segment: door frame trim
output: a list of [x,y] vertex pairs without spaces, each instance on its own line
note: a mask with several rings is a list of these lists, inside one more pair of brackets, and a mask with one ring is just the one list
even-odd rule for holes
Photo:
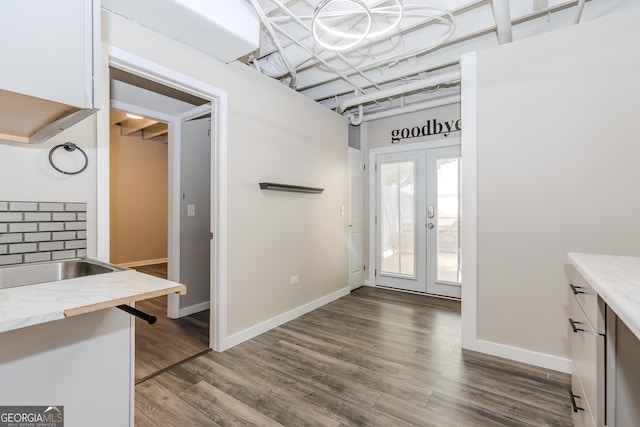
[[368,206],[369,213],[368,223],[369,243],[368,247],[369,257],[368,265],[370,266],[365,284],[369,286],[377,286],[374,271],[376,264],[376,243],[377,239],[375,217],[377,199],[376,172],[375,168],[377,155],[382,154],[396,153],[447,147],[461,145],[461,138],[456,136],[436,140],[393,146],[375,148],[371,148],[369,152],[368,165],[369,163],[368,174],[369,195]]
[[216,238],[212,241],[210,263],[213,274],[210,278],[211,294],[211,309],[209,346],[219,352],[228,348],[226,341],[227,319],[227,197],[227,129],[228,103],[227,92],[113,46],[103,43],[101,67],[101,82],[104,95],[97,116],[96,161],[96,231],[96,258],[108,262],[110,257],[109,172],[109,128],[110,86],[109,65],[114,67],[210,101],[212,110],[212,126],[211,139],[212,143],[211,158],[212,173],[211,200],[211,228]]

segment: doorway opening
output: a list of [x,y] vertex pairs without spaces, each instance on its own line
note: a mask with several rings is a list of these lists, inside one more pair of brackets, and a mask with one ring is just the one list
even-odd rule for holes
[[461,298],[460,171],[460,146],[447,146],[412,150],[408,151],[379,153],[375,155],[375,186],[376,190],[375,205],[375,285],[453,298]]
[[[211,256],[210,252],[211,214],[211,109],[210,102],[115,68],[110,68],[111,117],[109,133],[110,161],[110,261],[161,278],[183,283],[187,286],[187,296],[173,295],[151,299],[137,303],[138,308],[157,317],[159,322],[152,326],[136,319],[135,356],[135,378],[137,383],[158,372],[210,348],[210,320]],[[172,197],[172,186],[179,190],[181,197],[177,207]],[[197,168],[180,163],[195,158],[201,161]]]

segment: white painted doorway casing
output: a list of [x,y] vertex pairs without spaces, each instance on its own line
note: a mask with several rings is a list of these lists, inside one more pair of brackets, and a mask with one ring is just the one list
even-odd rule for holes
[[[114,67],[127,72],[210,101],[212,110],[211,161],[213,174],[211,178],[211,209],[210,224],[214,237],[210,245],[210,263],[212,273],[210,279],[211,309],[209,345],[215,350],[221,351],[227,348],[226,339],[226,308],[227,264],[226,260],[227,232],[227,93],[205,83],[109,45],[103,45],[101,70],[103,97],[102,107],[97,114],[96,179],[96,259],[109,261],[109,131],[109,66]],[[169,222],[173,225],[169,232],[169,246],[174,252],[180,249],[177,241],[179,221],[180,198],[179,183],[176,172],[179,168],[179,155],[174,155],[169,165],[169,174],[175,178],[169,184]],[[175,129],[170,124],[169,131],[175,133]],[[173,278],[170,270],[169,279]]]

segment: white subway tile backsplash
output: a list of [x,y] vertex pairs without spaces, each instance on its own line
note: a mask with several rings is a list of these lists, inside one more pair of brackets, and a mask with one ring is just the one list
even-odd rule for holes
[[39,248],[38,250],[42,252],[45,251],[61,250],[64,249],[64,242],[62,241],[54,241],[52,242],[43,242],[39,243]]
[[35,243],[18,243],[14,244],[10,244],[9,247],[9,253],[12,254],[21,253],[36,252],[37,250],[37,244]]
[[37,223],[21,223],[15,222],[17,223],[10,223],[9,226],[9,232],[13,233],[16,232],[33,232],[37,231]]
[[64,211],[64,203],[52,202],[40,202],[39,205],[39,211]]
[[57,213],[53,213],[52,217],[53,221],[76,221],[76,215],[78,215],[74,212],[55,212]]
[[0,265],[3,265],[18,264],[22,263],[22,255],[20,254],[15,254],[13,255],[1,255],[0,258]]
[[86,222],[66,222],[65,225],[65,230],[86,230],[86,226],[87,226]]
[[65,246],[65,249],[83,249],[87,247],[86,240],[70,240],[72,241],[68,241],[64,242]]
[[20,212],[0,212],[0,222],[19,222],[23,220],[23,214]]
[[76,232],[74,231],[66,231],[62,232],[53,232],[52,235],[52,240],[72,240],[76,239]]
[[0,265],[6,265],[81,257],[86,256],[87,250],[87,224],[87,203],[71,202],[0,201]]
[[23,234],[19,233],[6,233],[0,235],[0,243],[4,244],[9,243],[13,243],[22,242],[23,240]]
[[38,252],[36,253],[28,253],[24,255],[24,262],[26,263],[31,262],[35,262],[50,261],[51,259],[51,253],[49,252]]
[[60,251],[52,252],[52,260],[68,259],[77,257],[76,256],[76,251],[74,250],[67,250],[63,251]]
[[39,231],[63,231],[64,229],[64,223],[62,222],[47,222],[43,223],[39,223],[38,227]]
[[84,203],[65,203],[65,210],[67,211],[86,212],[86,204]]
[[26,212],[24,216],[24,221],[28,222],[51,221],[52,215],[50,212]]
[[38,206],[37,202],[15,202],[11,201],[10,203],[9,201],[9,210],[12,211],[36,211],[38,210]]
[[24,236],[24,241],[27,242],[37,242],[50,241],[51,239],[51,233],[47,232],[41,232],[37,233],[25,233]]

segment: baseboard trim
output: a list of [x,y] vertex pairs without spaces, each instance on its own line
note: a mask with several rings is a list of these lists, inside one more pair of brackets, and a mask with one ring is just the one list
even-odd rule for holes
[[223,340],[222,350],[225,350],[257,336],[267,331],[305,314],[333,301],[351,293],[348,286],[346,287],[299,307],[239,332],[229,336]]
[[571,373],[571,359],[556,356],[497,343],[483,340],[475,340],[472,346],[463,347],[469,350],[475,351],[524,363],[564,373]]
[[204,302],[185,307],[179,309],[179,317],[183,317],[186,316],[206,310],[210,309],[210,301],[205,301],[207,302]]
[[168,263],[168,258],[160,258],[158,259],[153,259],[137,261],[125,263],[117,263],[117,265],[128,268],[144,266],[164,263]]

